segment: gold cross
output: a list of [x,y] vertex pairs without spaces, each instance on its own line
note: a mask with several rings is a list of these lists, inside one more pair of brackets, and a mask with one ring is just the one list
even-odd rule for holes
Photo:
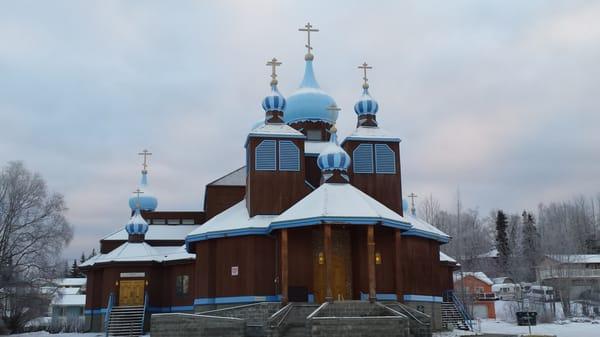
[[275,85],[277,84],[277,80],[276,78],[277,76],[276,71],[276,67],[281,65],[283,63],[279,62],[276,58],[271,59],[273,60],[267,62],[266,65],[272,67],[272,71],[271,78],[272,78],[271,85]]
[[304,27],[306,28],[299,28],[299,31],[307,32],[307,44],[304,46],[308,48],[308,53],[310,56],[312,48],[311,46],[310,33],[313,32],[319,32],[319,29],[313,29],[313,26],[312,26],[309,21]]
[[419,197],[413,192],[411,192],[411,194],[407,196],[410,198],[411,198],[411,211],[414,215],[415,211],[415,198]]
[[145,149],[141,152],[137,154],[140,155],[144,157],[143,166],[143,170],[146,171],[148,165],[147,162],[147,157],[153,155],[146,149]]
[[334,112],[339,111],[341,111],[341,107],[340,109],[337,105],[333,104],[329,106],[328,105],[327,110]]
[[368,89],[368,85],[367,70],[369,69],[373,69],[373,67],[368,65],[365,61],[362,65],[358,66],[359,69],[363,69],[364,74],[363,78],[364,82],[363,87],[367,87]]
[[138,187],[133,193],[137,195],[136,202],[136,207],[139,208],[141,207],[140,202],[140,194],[142,194],[145,192],[141,191]]

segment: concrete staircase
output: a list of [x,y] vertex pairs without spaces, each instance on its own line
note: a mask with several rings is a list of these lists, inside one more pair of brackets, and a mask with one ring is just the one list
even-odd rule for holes
[[442,302],[441,308],[442,310],[442,324],[448,328],[455,328],[466,331],[470,330],[469,326],[460,313],[453,302]]
[[306,325],[306,320],[307,316],[311,314],[315,310],[319,307],[319,305],[298,303],[294,303],[291,309],[287,314],[281,325],[280,336],[283,337],[303,337],[308,336],[308,333]]
[[145,311],[144,306],[118,306],[112,308],[109,318],[107,332],[107,336],[143,336],[143,324]]

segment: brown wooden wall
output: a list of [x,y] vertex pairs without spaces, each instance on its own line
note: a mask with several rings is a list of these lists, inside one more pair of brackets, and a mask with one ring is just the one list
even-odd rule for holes
[[318,188],[320,184],[321,176],[322,176],[321,171],[317,164],[317,156],[305,156],[305,178],[313,187]]
[[[313,269],[315,262],[319,257],[314,255],[314,248],[313,250],[314,241],[318,235],[314,235],[314,230],[320,230],[320,226],[311,226],[302,228],[288,229],[288,282],[290,287],[306,287],[309,293],[314,293],[313,282],[314,284],[313,273]],[[278,269],[279,280],[281,279],[280,270]],[[280,256],[278,261],[282,262]]]
[[[110,252],[118,247],[128,240],[100,240],[100,253],[106,254]],[[146,240],[145,242],[151,246],[181,246],[186,242],[183,240]],[[177,224],[172,226],[178,226]],[[152,226],[154,225],[149,225]]]
[[233,186],[211,185],[206,185],[204,207],[206,215],[206,221],[225,210],[243,200],[246,191],[245,186]]
[[[264,296],[276,294],[275,284],[276,270],[275,258],[276,252],[276,239],[270,236],[245,236],[241,237],[233,237],[202,241],[195,244],[195,250],[197,255],[196,270],[196,298],[207,298],[237,296]],[[231,266],[239,266],[239,276],[231,276]]]
[[[351,164],[348,170],[351,184],[385,205],[399,214],[403,215],[402,204],[401,174],[399,142],[385,142],[396,154],[396,174],[366,174],[360,173],[356,175],[353,171],[353,165]],[[364,143],[369,144],[383,143],[383,142],[361,141],[349,140],[342,145],[344,149],[352,158],[352,154],[355,148]]]
[[441,295],[439,278],[443,277],[441,273],[439,258],[439,243],[433,240],[418,237],[408,236],[403,236],[402,240],[403,256],[403,276],[404,294],[432,295],[439,296]]
[[[309,188],[304,184],[305,174],[304,149],[304,144],[302,139],[277,139],[280,140],[288,140],[293,141],[300,150],[300,171],[295,172],[291,171],[258,171],[254,170],[255,155],[254,155],[256,146],[265,138],[251,138],[248,143],[247,150],[250,154],[248,156],[248,163],[249,169],[247,178],[246,201],[250,216],[261,214],[279,214],[286,210],[310,192]],[[277,145],[277,158],[279,149]]]

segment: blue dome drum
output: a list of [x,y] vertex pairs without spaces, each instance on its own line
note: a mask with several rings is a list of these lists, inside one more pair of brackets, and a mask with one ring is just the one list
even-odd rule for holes
[[148,230],[148,224],[142,216],[140,210],[137,208],[134,214],[126,225],[125,228],[129,235],[145,235]]
[[378,111],[379,107],[378,102],[371,97],[368,91],[368,87],[363,90],[363,94],[358,102],[354,106],[354,110],[357,115],[367,115],[365,114],[375,115]]
[[139,186],[139,189],[145,191],[143,195],[139,196],[139,200],[137,196],[132,196],[129,200],[129,207],[133,212],[137,207],[137,203],[139,202],[139,208],[143,211],[152,211],[156,210],[158,202],[156,197],[151,194],[148,190],[147,174],[147,170],[142,170],[142,175]]
[[351,162],[350,156],[338,145],[335,125],[331,129],[331,136],[329,144],[322,150],[317,159],[317,165],[322,170],[323,176],[325,182],[347,182],[348,178],[345,174]]

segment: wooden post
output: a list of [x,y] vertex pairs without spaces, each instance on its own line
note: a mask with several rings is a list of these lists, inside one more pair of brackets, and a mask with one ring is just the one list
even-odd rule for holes
[[376,302],[376,289],[375,266],[375,253],[374,230],[374,225],[369,225],[367,229],[367,252],[368,264],[367,262],[368,270],[369,292],[369,302]]
[[280,244],[281,251],[281,279],[282,303],[287,304],[289,300],[289,296],[288,291],[289,288],[288,283],[288,274],[289,269],[288,264],[288,234],[287,229],[281,229],[281,246]]
[[395,229],[395,255],[394,253],[395,259],[395,284],[397,299],[398,302],[403,302],[403,285],[402,258],[401,251],[402,247],[401,242],[402,238],[400,229]]
[[333,276],[333,270],[332,265],[333,261],[332,254],[332,244],[331,239],[332,235],[331,230],[331,224],[324,224],[324,248],[325,254],[326,276],[326,293],[325,300],[328,302],[333,302],[332,286]]

